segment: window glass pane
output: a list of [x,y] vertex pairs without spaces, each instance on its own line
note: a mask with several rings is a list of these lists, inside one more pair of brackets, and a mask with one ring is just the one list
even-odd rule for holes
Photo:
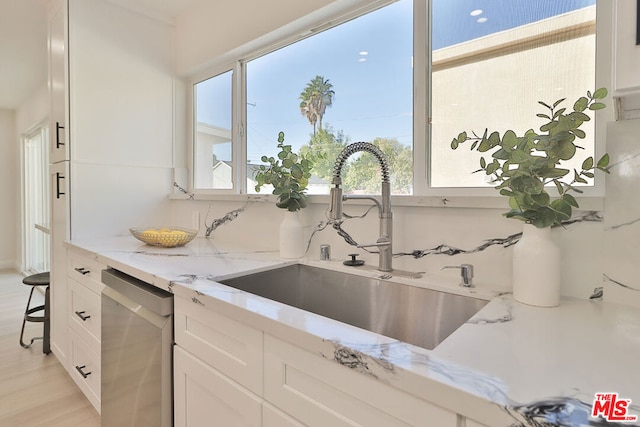
[[49,174],[48,170],[49,166],[48,129],[43,127],[26,136],[24,140],[24,223],[25,227],[24,234],[25,256],[24,265],[25,271],[34,272],[43,272],[49,270],[49,234],[43,230],[50,226]]
[[195,106],[196,112],[194,144],[194,188],[199,189],[232,189],[233,185],[234,168],[232,150],[232,94],[233,70],[211,78],[195,85]]
[[[412,1],[402,0],[388,6],[253,60],[247,63],[247,134],[248,192],[254,192],[253,175],[263,156],[276,156],[278,131],[285,132],[285,143],[292,145],[294,150],[309,150],[325,154],[326,158],[316,164],[308,194],[328,194],[333,164],[340,151],[350,142],[365,141],[375,143],[388,155],[392,177],[392,189],[395,194],[410,194],[412,190],[413,169],[412,154],[412,48],[413,44]],[[376,163],[370,154],[353,155],[352,161],[343,173],[345,190],[366,193],[379,193],[381,177]],[[263,186],[262,193],[268,193],[272,190]]]
[[[492,186],[483,172],[472,174],[479,166],[480,153],[468,151],[470,144],[464,145],[454,151],[450,148],[451,140],[463,131],[481,133],[487,128],[503,135],[508,128],[514,130],[519,136],[529,129],[538,130],[546,121],[535,114],[548,112],[538,101],[551,104],[562,98],[568,98],[562,105],[571,111],[574,101],[590,90],[595,90],[595,0],[479,0],[470,3],[466,0],[434,0],[432,10],[432,83],[431,172],[430,181],[432,187],[471,187]],[[594,120],[581,126],[588,137],[576,143],[586,149],[574,157],[575,165],[567,164],[568,168],[579,167],[583,159],[593,154]]]

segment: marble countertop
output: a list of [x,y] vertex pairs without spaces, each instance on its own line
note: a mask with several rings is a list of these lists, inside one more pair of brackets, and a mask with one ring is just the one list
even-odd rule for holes
[[[308,350],[447,408],[463,413],[489,426],[579,426],[640,425],[640,423],[619,423],[589,417],[596,393],[618,393],[619,399],[630,399],[628,415],[640,415],[640,312],[630,307],[597,301],[564,298],[557,308],[536,308],[514,302],[508,294],[500,295],[488,290],[460,288],[456,276],[426,273],[421,279],[407,279],[393,276],[392,281],[490,300],[486,306],[433,350],[427,350],[218,284],[217,280],[299,262],[378,278],[382,274],[373,269],[356,269],[345,267],[339,261],[283,260],[274,252],[258,252],[239,247],[219,246],[213,239],[197,238],[184,247],[166,249],[147,246],[129,236],[83,242],[79,241],[66,242],[69,247],[85,252],[101,262],[201,305],[223,301],[247,312],[247,319],[279,335],[285,330]],[[345,349],[350,359],[344,360]]]

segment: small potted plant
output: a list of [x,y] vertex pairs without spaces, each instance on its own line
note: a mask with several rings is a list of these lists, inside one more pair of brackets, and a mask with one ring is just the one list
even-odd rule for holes
[[[524,221],[523,236],[514,248],[513,282],[515,299],[532,305],[545,306],[556,306],[559,302],[560,270],[560,252],[550,239],[550,228],[571,218],[573,208],[579,208],[578,203],[571,193],[582,193],[575,183],[587,183],[587,178],[593,178],[595,169],[608,173],[609,156],[605,154],[596,163],[592,157],[584,158],[580,170],[563,168],[563,163],[573,158],[581,147],[575,144],[577,140],[585,138],[586,134],[580,127],[590,118],[587,112],[605,108],[605,104],[599,101],[607,96],[607,89],[601,88],[592,93],[588,91],[585,97],[580,97],[573,105],[572,112],[561,106],[565,99],[561,99],[550,105],[539,101],[546,111],[536,115],[546,121],[536,133],[532,128],[520,136],[508,129],[502,136],[497,132],[484,131],[483,135],[461,133],[451,141],[451,148],[455,150],[462,144],[471,141],[470,149],[483,153],[490,153],[490,158],[481,157],[478,172],[484,171],[494,182],[501,195],[508,197],[510,209],[504,216]],[[554,190],[558,195],[551,195]]]
[[314,162],[311,155],[294,154],[291,145],[284,145],[285,134],[281,131],[278,135],[278,147],[281,151],[277,154],[277,158],[273,157],[262,156],[261,160],[268,165],[261,165],[255,176],[256,182],[255,190],[259,192],[263,185],[273,185],[272,194],[278,196],[277,207],[286,210],[283,221],[280,227],[280,255],[285,258],[298,258],[304,255],[305,250],[304,243],[304,229],[297,212],[307,206],[307,198],[306,191]]

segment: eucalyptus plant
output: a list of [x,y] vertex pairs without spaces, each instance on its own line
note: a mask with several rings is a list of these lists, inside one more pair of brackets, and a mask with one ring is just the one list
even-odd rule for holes
[[308,184],[314,162],[311,154],[297,154],[292,151],[292,145],[284,145],[285,134],[281,131],[278,135],[278,144],[277,146],[280,150],[276,158],[272,157],[262,156],[261,160],[269,165],[261,165],[255,176],[257,183],[255,188],[258,193],[262,186],[269,184],[274,187],[273,194],[278,196],[277,207],[293,212],[295,212],[307,206],[307,196],[305,192]]
[[[514,218],[541,228],[557,225],[572,217],[572,208],[578,208],[579,204],[569,192],[582,193],[574,184],[579,183],[587,184],[587,178],[593,178],[595,169],[608,173],[609,155],[605,154],[596,163],[593,157],[588,157],[582,162],[580,170],[576,169],[572,171],[561,166],[562,162],[572,159],[581,147],[575,144],[577,139],[583,139],[587,136],[580,126],[591,119],[587,113],[605,108],[605,104],[599,101],[607,96],[607,89],[601,88],[592,93],[588,91],[585,97],[581,97],[573,104],[573,112],[561,106],[566,98],[556,101],[552,105],[539,101],[547,110],[536,115],[546,121],[537,132],[530,128],[521,137],[511,130],[507,130],[502,136],[497,132],[490,132],[486,129],[481,137],[474,133],[471,137],[464,131],[451,141],[451,148],[455,150],[460,145],[468,141],[473,141],[469,149],[484,153],[491,152],[490,159],[480,158],[480,168],[473,173],[484,171],[494,182],[501,195],[508,197],[511,210],[503,214],[508,218]],[[548,191],[549,187],[557,189],[557,196],[552,197]]]

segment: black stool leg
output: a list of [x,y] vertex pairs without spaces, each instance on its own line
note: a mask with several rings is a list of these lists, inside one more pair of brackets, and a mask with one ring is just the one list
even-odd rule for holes
[[[20,339],[20,345],[24,348],[30,348],[34,342],[34,341],[39,340],[45,337],[36,337],[32,338],[28,344],[24,343],[24,331],[25,325],[27,321],[32,322],[44,322],[47,329],[48,329],[47,323],[48,323],[47,317],[46,304],[30,308],[30,305],[35,287],[34,285],[31,290],[24,316],[21,330]],[[45,311],[45,315],[41,316],[36,316],[32,314],[36,313],[40,311]],[[47,302],[46,293],[45,291],[45,302]]]
[[36,287],[32,287],[30,293],[27,304],[24,316],[23,315],[23,320],[20,337],[20,345],[24,348],[30,348],[34,341],[34,339],[32,339],[30,343],[26,345],[23,341],[24,331],[27,318],[30,313],[29,314],[29,309],[33,293]]
[[50,290],[48,285],[45,290],[44,318],[43,345],[43,353],[48,354],[51,352],[50,347]]

